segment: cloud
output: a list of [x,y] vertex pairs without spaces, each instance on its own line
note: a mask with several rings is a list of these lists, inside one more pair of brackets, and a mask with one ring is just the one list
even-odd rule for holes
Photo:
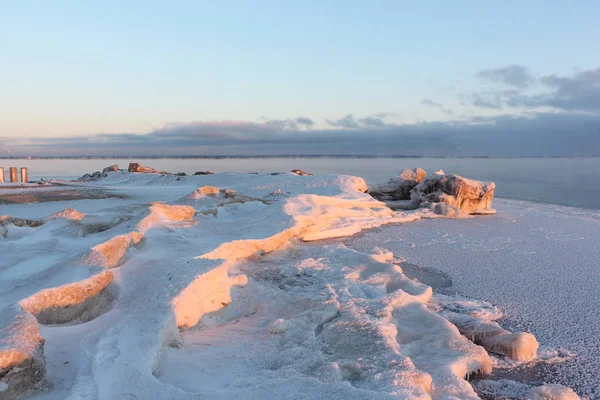
[[331,126],[341,128],[352,129],[356,129],[361,127],[361,124],[357,121],[355,119],[351,114],[349,114],[338,120],[326,120],[327,123]]
[[541,86],[541,90],[533,93],[519,89],[480,92],[476,92],[471,95],[471,103],[479,108],[501,109],[505,107],[528,109],[534,109],[551,108],[559,111],[580,112],[590,112],[597,113],[600,109],[600,67],[595,69],[582,71],[571,76],[558,76],[554,74],[541,77],[538,82]]
[[315,124],[313,120],[309,118],[305,117],[297,117],[295,120],[296,123],[300,125],[307,126],[312,126]]
[[0,138],[8,144],[16,155],[101,155],[120,156],[143,155],[147,156],[208,155],[320,155],[332,154],[389,156],[394,155],[425,156],[581,156],[600,155],[600,114],[585,114],[569,112],[553,113],[534,112],[526,115],[503,115],[492,117],[477,117],[461,120],[410,124],[386,123],[376,117],[356,118],[349,115],[333,122],[335,127],[327,129],[307,129],[279,120],[269,120],[261,122],[233,121],[200,121],[182,124],[169,124],[160,129],[144,134],[102,134],[85,137],[35,138],[15,140]]
[[420,103],[423,105],[430,107],[436,108],[441,111],[445,113],[450,115],[453,114],[452,110],[446,108],[441,104],[433,100],[428,98],[423,98]]
[[501,68],[489,69],[479,71],[477,75],[478,77],[509,86],[517,88],[526,88],[532,85],[535,81],[535,77],[530,73],[528,68],[520,65],[513,64]]

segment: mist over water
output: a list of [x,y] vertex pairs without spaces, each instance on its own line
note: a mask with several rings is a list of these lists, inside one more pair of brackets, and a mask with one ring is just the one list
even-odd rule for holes
[[127,168],[129,162],[139,162],[157,169],[175,173],[180,172],[191,174],[197,171],[259,173],[290,171],[297,168],[316,174],[346,174],[360,176],[370,182],[383,182],[398,174],[402,169],[420,167],[424,169],[430,174],[440,169],[447,173],[452,173],[479,180],[492,181],[496,182],[496,196],[501,197],[537,201],[586,208],[600,209],[600,158],[228,158],[222,159],[56,159],[41,160],[0,159],[0,165],[6,169],[10,166],[28,167],[30,179],[49,178],[74,179],[84,174],[100,170],[109,165],[118,164],[120,168]]

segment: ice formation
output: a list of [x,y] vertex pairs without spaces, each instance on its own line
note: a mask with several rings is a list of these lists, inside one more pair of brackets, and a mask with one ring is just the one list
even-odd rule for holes
[[553,384],[547,384],[542,386],[536,387],[531,389],[529,393],[529,398],[532,400],[580,400],[579,396],[571,389],[561,385]]
[[512,333],[504,329],[497,323],[468,315],[449,312],[443,315],[451,322],[467,337],[474,342],[481,345],[489,351],[497,354],[504,355],[519,361],[529,361],[535,359],[539,345],[534,336],[529,333],[522,332]]
[[495,210],[491,208],[495,185],[493,182],[479,182],[456,175],[447,175],[441,170],[428,177],[425,171],[419,168],[412,170],[405,169],[396,177],[384,184],[370,186],[369,193],[375,198],[386,203],[389,208],[396,210],[409,210],[419,208],[428,208],[438,215],[453,218],[469,218],[469,214],[483,215],[488,214],[494,214]]
[[6,307],[0,311],[0,399],[14,399],[19,394],[43,378],[46,366],[44,356],[44,340],[40,334],[39,325],[34,316],[23,310],[17,305],[13,304]]
[[415,168],[414,170],[406,169],[401,172],[398,177],[393,178],[385,184],[375,185],[369,189],[369,193],[376,198],[383,201],[406,201],[411,199],[411,190],[426,177],[426,172],[420,168]]
[[471,214],[489,214],[494,212],[491,205],[494,194],[495,184],[492,182],[482,182],[464,178],[457,175],[444,175],[435,173],[432,177],[427,177],[412,190],[410,196],[413,204],[418,205],[424,202],[433,203],[445,203],[457,209],[462,210]]
[[[446,313],[469,309],[464,300],[435,297],[430,287],[407,278],[391,252],[361,253],[336,244],[304,243],[350,235],[386,224],[409,222],[433,215],[429,209],[397,213],[365,193],[368,187],[363,179],[349,176],[299,176],[295,174],[223,174],[184,177],[109,171],[103,179],[84,184],[91,188],[109,189],[124,195],[117,202],[84,200],[82,212],[68,209],[56,215],[58,205],[41,205],[47,212],[42,224],[14,226],[40,212],[33,204],[12,207],[11,231],[0,243],[6,257],[0,273],[1,322],[0,345],[5,374],[2,399],[32,388],[31,397],[63,398],[89,396],[100,399],[132,397],[165,399],[218,398],[313,397],[439,399],[443,398],[478,399],[467,379],[490,372],[493,364],[486,350],[461,334],[466,324],[449,322]],[[100,230],[89,229],[84,236],[72,234],[91,221],[95,224],[104,217],[108,222]],[[43,374],[43,351],[48,362],[47,384],[31,387]],[[508,335],[499,328],[491,335],[476,336],[483,341]],[[505,352],[522,358],[527,351]],[[478,319],[472,312],[457,315]],[[40,336],[39,323],[47,342]]]

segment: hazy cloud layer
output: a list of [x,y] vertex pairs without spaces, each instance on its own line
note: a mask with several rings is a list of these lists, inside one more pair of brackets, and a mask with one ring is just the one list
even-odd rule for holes
[[307,130],[279,120],[259,123],[236,121],[197,122],[186,124],[172,124],[147,134],[103,134],[86,137],[67,137],[47,139],[31,139],[18,142],[3,139],[11,144],[13,152],[20,154],[73,155],[115,155],[119,156],[142,155],[229,155],[318,154],[446,156],[581,156],[600,155],[600,114],[563,113],[535,113],[523,116],[502,115],[494,117],[479,117],[459,121],[412,124],[398,124],[386,123],[380,118],[356,118],[349,115],[337,121],[330,121],[335,128]]
[[535,78],[526,67],[519,65],[509,65],[501,68],[481,70],[478,74],[478,77],[510,86],[517,88],[525,88],[530,86],[535,83]]
[[[525,66],[511,65],[505,67],[480,71],[476,77],[494,83],[491,88],[466,95],[462,100],[482,109],[494,110],[499,115],[482,117],[460,117],[453,121],[439,121],[408,124],[398,123],[394,113],[380,113],[362,117],[348,114],[337,120],[316,121],[306,116],[283,119],[263,119],[259,122],[237,121],[203,121],[170,124],[146,134],[121,133],[71,137],[41,138],[0,138],[15,155],[104,155],[111,156],[156,155],[160,156],[191,155],[316,155],[337,154],[354,155],[473,156],[600,156],[600,68],[582,71],[569,76],[547,75],[536,79]],[[423,106],[437,109],[450,115],[451,111],[442,104],[430,98],[425,98],[419,103]]]
[[446,108],[441,104],[433,100],[428,98],[425,98],[421,100],[421,104],[426,106],[435,108],[445,113],[450,115],[454,113],[450,110],[451,109]]

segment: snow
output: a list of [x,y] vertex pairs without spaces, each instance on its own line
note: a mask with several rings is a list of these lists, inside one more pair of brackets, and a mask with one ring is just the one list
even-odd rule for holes
[[[440,271],[451,277],[453,286],[449,292],[482,300],[501,311],[503,318],[499,319],[496,311],[490,309],[492,320],[497,320],[506,330],[531,332],[540,344],[537,362],[526,365],[510,364],[521,371],[516,375],[526,376],[533,384],[556,383],[571,387],[580,395],[594,399],[600,397],[600,381],[597,370],[600,363],[600,313],[600,298],[597,294],[600,286],[600,276],[597,269],[600,252],[598,244],[600,229],[600,215],[598,211],[504,199],[495,199],[498,215],[463,220],[423,219],[408,226],[390,226],[343,241],[346,245],[359,251],[367,251],[378,245],[402,256],[409,263]],[[502,371],[507,365],[503,362],[498,368]],[[501,372],[514,377],[510,372]]]
[[[193,398],[343,398],[478,399],[467,378],[491,372],[494,362],[486,350],[463,336],[458,328],[443,316],[452,311],[488,323],[501,313],[493,305],[456,297],[443,298],[430,287],[408,278],[398,262],[409,253],[405,247],[394,253],[373,247],[358,251],[330,240],[389,225],[431,219],[401,229],[432,223],[482,221],[489,217],[450,222],[426,210],[395,212],[365,193],[368,187],[362,178],[336,175],[304,176],[293,174],[225,174],[186,176],[108,172],[106,179],[74,184],[68,189],[87,194],[90,198],[9,205],[1,211],[8,216],[43,221],[39,226],[16,226],[6,219],[6,238],[0,238],[0,275],[0,308],[24,316],[46,338],[45,351],[48,372],[44,381],[32,388],[24,398],[56,399],[88,397],[102,399],[125,398],[186,399]],[[502,336],[515,335],[502,328]]]

